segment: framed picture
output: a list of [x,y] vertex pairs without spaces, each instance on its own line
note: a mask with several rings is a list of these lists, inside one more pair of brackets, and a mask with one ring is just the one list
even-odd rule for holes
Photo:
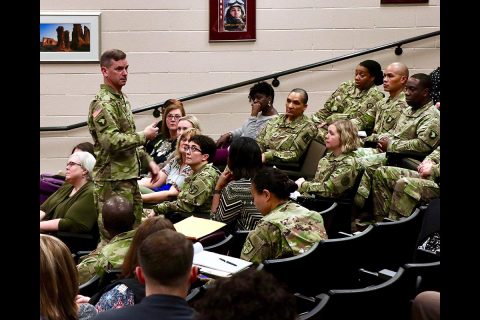
[[422,3],[428,3],[428,0],[381,0],[381,4],[405,4]]
[[40,62],[98,62],[100,55],[100,12],[40,12]]
[[210,0],[210,16],[209,39],[210,42],[224,41],[255,41],[256,37],[256,15],[255,17],[256,5],[255,0]]

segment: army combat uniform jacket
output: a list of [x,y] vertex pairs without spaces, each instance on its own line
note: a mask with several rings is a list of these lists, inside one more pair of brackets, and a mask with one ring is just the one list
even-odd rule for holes
[[143,147],[146,141],[145,136],[143,132],[135,132],[136,128],[130,104],[125,95],[117,93],[108,85],[102,84],[100,90],[91,103],[88,118],[88,122],[89,130],[94,142],[94,147],[96,158],[96,163],[93,171],[94,181],[114,181],[138,178],[142,167],[147,167],[152,158],[146,153]]
[[339,197],[345,191],[352,187],[355,181],[359,167],[357,161],[352,152],[342,154],[336,157],[331,151],[324,157],[320,159],[314,179],[311,181],[307,181],[303,182],[299,190],[302,193],[310,193],[317,194],[323,197]]
[[367,141],[377,142],[379,134],[392,132],[403,110],[407,108],[408,105],[405,99],[405,93],[400,91],[400,94],[394,98],[386,97],[375,104],[374,107],[369,109],[359,117],[351,120],[357,126],[359,130],[372,130],[372,134],[365,139]]
[[300,158],[306,150],[312,139],[316,136],[317,130],[313,123],[307,116],[303,115],[298,117],[293,121],[288,124],[286,115],[283,114],[269,121],[265,127],[261,131],[257,137],[257,142],[265,156],[266,163],[274,161],[285,162],[298,162]]
[[110,242],[101,248],[94,251],[88,255],[76,266],[79,274],[79,283],[80,285],[86,282],[96,274],[102,276],[107,269],[112,269],[121,268],[126,254],[135,234],[135,230],[132,230],[119,234],[111,239]]
[[305,252],[315,243],[328,238],[324,226],[322,216],[317,212],[309,210],[291,201],[287,201],[274,209],[267,215],[261,219],[254,230],[249,233],[244,244],[241,255],[242,259],[258,264],[267,259],[274,259],[297,255]]
[[323,122],[331,123],[331,122],[342,119],[352,119],[361,115],[374,106],[376,102],[380,100],[385,96],[374,86],[373,86],[366,90],[361,91],[355,87],[355,82],[350,80],[341,84],[325,103],[323,107],[312,116],[312,120],[315,124],[319,124]]
[[169,201],[161,203],[153,207],[153,210],[157,215],[162,214],[164,215],[171,212],[177,212],[191,214],[207,214],[207,218],[209,217],[212,200],[213,191],[220,173],[211,163],[207,163],[198,172],[194,173],[190,176],[185,178],[184,184],[175,201]]

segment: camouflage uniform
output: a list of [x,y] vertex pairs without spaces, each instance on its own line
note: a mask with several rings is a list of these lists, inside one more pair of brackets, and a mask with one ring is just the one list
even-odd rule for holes
[[[325,103],[323,108],[316,112],[311,118],[313,122],[317,125],[324,122],[331,123],[337,120],[344,119],[351,119],[356,118],[365,113],[370,109],[373,108],[376,103],[385,96],[374,85],[367,90],[361,91],[355,87],[355,82],[350,80],[341,84]],[[323,127],[318,129],[317,139],[323,142],[328,129]]]
[[317,133],[317,129],[310,119],[304,115],[298,117],[290,123],[287,122],[287,117],[283,114],[269,121],[259,134],[256,140],[265,156],[266,163],[273,161],[288,162],[298,162],[300,158],[306,150],[311,141]]
[[374,215],[380,220],[386,217],[397,220],[401,217],[405,217],[410,215],[417,204],[421,201],[426,201],[435,198],[439,196],[439,186],[434,180],[440,176],[440,145],[424,160],[429,160],[435,163],[432,168],[432,175],[427,178],[421,178],[417,171],[396,167],[391,167],[387,166],[378,168],[375,172],[373,182],[373,188],[375,191],[373,195]]
[[[386,151],[399,152],[412,151],[428,153],[432,151],[439,145],[440,137],[440,113],[431,102],[414,111],[410,106],[406,109],[404,109],[392,133],[383,133],[378,136],[379,140],[383,137],[389,137],[389,143]],[[371,152],[378,153],[368,156],[364,156],[359,159],[360,164],[365,167],[365,172],[358,190],[356,198],[356,202],[358,206],[362,207],[365,200],[369,196],[374,172],[379,167],[386,164],[386,158],[385,153],[379,153],[375,150]]]
[[321,215],[315,211],[311,211],[291,201],[287,201],[271,211],[268,215],[262,218],[254,230],[249,233],[244,244],[241,255],[242,259],[258,264],[267,259],[274,259],[297,255],[306,251],[315,243],[328,238],[323,223],[323,219]]
[[313,193],[325,197],[338,197],[346,190],[353,186],[359,166],[353,152],[342,154],[336,157],[333,153],[330,152],[324,157],[320,159],[314,179],[311,181],[305,181],[300,187],[299,192],[306,193]]
[[136,230],[131,230],[126,232],[119,234],[111,239],[110,242],[100,249],[97,249],[86,256],[77,266],[79,277],[79,283],[80,285],[86,282],[96,274],[102,276],[106,270],[111,269],[121,268],[123,263],[124,258],[133,239]]
[[367,141],[377,142],[379,134],[392,132],[403,110],[407,108],[408,106],[405,99],[405,93],[402,92],[394,98],[387,97],[376,103],[374,107],[367,110],[367,111],[357,118],[352,119],[352,122],[357,126],[359,130],[372,130],[372,134],[364,140]]
[[211,163],[207,163],[198,172],[194,173],[190,176],[186,177],[182,189],[178,195],[177,200],[164,202],[153,207],[153,211],[158,215],[160,214],[164,215],[171,212],[176,212],[188,214],[194,213],[195,216],[209,218],[213,192],[220,173]]
[[111,238],[103,227],[103,222],[101,213],[104,202],[112,195],[121,195],[133,203],[136,221],[139,225],[142,214],[142,201],[137,181],[142,167],[146,168],[152,159],[143,149],[146,139],[143,132],[135,132],[136,128],[129,101],[123,93],[117,93],[109,86],[102,84],[101,88],[90,105],[88,119],[89,130],[94,142],[94,147],[96,158],[96,163],[93,170],[94,184],[94,197],[98,212],[98,222],[102,243]]

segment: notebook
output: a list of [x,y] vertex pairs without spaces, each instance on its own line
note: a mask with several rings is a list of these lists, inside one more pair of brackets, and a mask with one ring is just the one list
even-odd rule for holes
[[198,239],[210,234],[220,229],[226,225],[225,223],[197,217],[192,216],[174,224],[176,231],[182,233],[187,237],[191,239]]
[[194,244],[194,253],[193,264],[199,267],[201,273],[217,277],[228,277],[235,273],[236,273],[245,269],[252,265],[252,262],[247,261],[233,257],[228,256],[216,253],[203,250],[202,244],[198,242]]

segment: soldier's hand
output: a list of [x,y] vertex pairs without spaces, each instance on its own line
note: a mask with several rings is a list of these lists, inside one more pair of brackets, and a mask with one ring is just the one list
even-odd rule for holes
[[297,184],[297,185],[299,189],[300,189],[300,188],[303,183],[304,181],[305,183],[305,179],[303,177],[298,179],[294,182]]
[[386,152],[388,147],[389,139],[386,137],[384,137],[380,139],[377,144],[377,149],[378,149],[382,152]]
[[151,174],[151,183],[154,184],[158,181],[159,177],[160,169],[156,162],[152,160],[152,161],[149,162],[149,170]]
[[157,136],[159,128],[154,125],[157,123],[152,123],[152,124],[146,127],[145,128],[143,132],[144,132],[146,139],[151,140],[152,140]]
[[317,128],[322,128],[326,126],[327,124],[327,122],[321,122],[323,123],[319,123],[317,126]]

